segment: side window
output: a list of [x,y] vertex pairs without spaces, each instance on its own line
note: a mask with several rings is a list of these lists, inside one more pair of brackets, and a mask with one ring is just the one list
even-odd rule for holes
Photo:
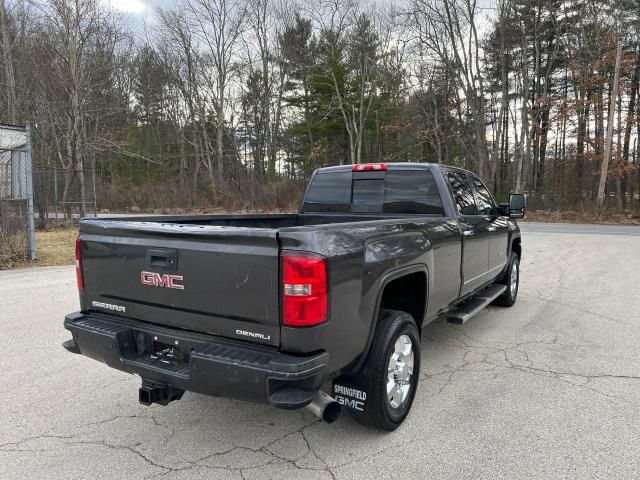
[[473,191],[470,184],[468,183],[466,173],[455,171],[447,171],[446,175],[450,185],[454,200],[459,214],[464,215],[476,215],[477,211]]
[[474,175],[470,175],[471,181],[473,184],[476,191],[478,212],[479,215],[495,215],[495,207],[493,199],[489,191],[480,180],[479,178]]

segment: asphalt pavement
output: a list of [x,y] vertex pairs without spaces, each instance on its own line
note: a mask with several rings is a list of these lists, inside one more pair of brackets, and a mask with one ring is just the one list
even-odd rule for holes
[[345,413],[334,425],[323,424],[307,413],[276,410],[266,406],[187,393],[182,400],[166,406],[141,407],[137,398],[139,379],[63,350],[60,344],[70,336],[61,326],[64,314],[78,309],[73,266],[0,271],[0,386],[0,479],[119,479],[164,478],[285,479],[418,478],[441,479],[638,479],[640,468],[640,227],[554,225],[523,223],[522,279],[518,301],[513,308],[490,307],[462,327],[438,320],[423,329],[421,378],[412,412],[403,426],[393,433],[381,433],[357,424]]
[[604,224],[600,225],[586,224],[550,223],[542,223],[520,222],[520,227],[523,232],[538,233],[563,234],[609,235],[634,236],[640,236],[640,226],[632,225],[608,225]]

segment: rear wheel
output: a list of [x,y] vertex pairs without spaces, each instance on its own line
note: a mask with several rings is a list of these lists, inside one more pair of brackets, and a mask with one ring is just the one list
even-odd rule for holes
[[367,412],[355,414],[356,419],[362,423],[368,424],[382,430],[389,431],[395,430],[404,420],[409,412],[413,401],[418,382],[420,367],[420,337],[413,317],[406,312],[389,310],[382,310],[377,324],[374,341],[368,362],[371,362],[371,379]]
[[519,286],[519,259],[516,253],[511,253],[508,269],[498,283],[506,285],[506,291],[493,302],[494,304],[506,307],[510,307],[516,302]]

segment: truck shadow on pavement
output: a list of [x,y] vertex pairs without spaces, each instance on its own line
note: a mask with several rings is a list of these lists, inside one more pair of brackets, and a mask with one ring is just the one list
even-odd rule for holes
[[[386,433],[358,424],[345,410],[338,421],[327,425],[305,410],[293,411],[279,410],[267,405],[262,405],[222,398],[215,398],[187,392],[182,400],[166,406],[139,407],[140,413],[126,418],[132,436],[130,448],[163,474],[180,472],[193,474],[205,472],[234,473],[243,478],[294,478],[315,472],[320,478],[334,478],[338,470],[348,469],[355,464],[397,448],[419,442],[430,421],[429,413],[434,396],[441,395],[456,373],[467,365],[478,364],[479,360],[463,350],[473,342],[461,328],[439,320],[425,327],[423,332],[422,351],[423,368],[412,412],[405,423],[395,432]],[[118,418],[101,425],[101,438],[111,439],[118,430]],[[134,382],[127,381],[127,391]]]

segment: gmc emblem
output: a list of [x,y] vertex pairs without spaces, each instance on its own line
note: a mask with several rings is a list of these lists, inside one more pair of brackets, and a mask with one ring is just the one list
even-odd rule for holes
[[154,272],[142,271],[140,277],[142,285],[146,285],[158,287],[163,287],[167,288],[184,290],[184,285],[176,282],[183,282],[183,275],[178,275],[160,274]]

